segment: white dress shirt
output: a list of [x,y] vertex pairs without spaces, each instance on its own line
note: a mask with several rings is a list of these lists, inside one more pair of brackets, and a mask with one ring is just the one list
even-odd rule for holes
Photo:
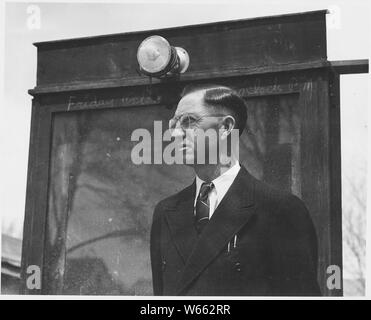
[[[209,203],[210,205],[209,218],[211,218],[215,210],[229,189],[237,175],[240,169],[240,165],[238,162],[221,175],[212,181],[214,187],[209,194]],[[200,191],[201,185],[205,182],[196,175],[196,193],[195,197],[194,206],[196,206],[197,197]]]

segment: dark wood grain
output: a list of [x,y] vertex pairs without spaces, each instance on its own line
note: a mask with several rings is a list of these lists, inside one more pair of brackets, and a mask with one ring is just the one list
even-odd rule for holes
[[[329,73],[329,82],[324,85],[328,85],[329,99],[329,137],[330,141],[329,150],[329,159],[330,207],[330,216],[331,236],[330,240],[331,244],[331,254],[330,263],[339,266],[343,270],[342,227],[342,196],[341,153],[341,136],[340,103],[340,76],[331,70]],[[343,296],[343,290],[334,290],[334,295]],[[343,288],[343,281],[341,287]]]
[[28,176],[27,193],[22,254],[22,281],[23,292],[27,294],[40,294],[42,290],[33,289],[29,290],[26,285],[27,281],[27,268],[32,265],[39,267],[42,275],[43,268],[46,220],[49,173],[50,140],[51,132],[51,119],[52,113],[46,108],[41,108],[39,102],[34,99],[33,106],[29,163]]
[[361,59],[359,60],[349,60],[335,61],[331,61],[330,64],[337,73],[342,74],[349,74],[364,73],[368,73],[369,71],[369,60],[367,59]]
[[169,79],[166,81],[155,79],[151,79],[151,82],[148,77],[143,76],[127,77],[123,79],[119,79],[86,81],[79,81],[47,85],[39,85],[33,89],[29,90],[29,94],[34,96],[44,94],[69,92],[100,89],[120,88],[132,86],[143,86],[150,87],[151,85],[166,84],[166,85],[201,80],[220,79],[228,77],[236,77],[284,72],[307,70],[327,67],[331,65],[326,61],[310,61],[312,62],[295,63],[276,65],[272,65],[256,67],[242,67],[235,69],[230,68],[225,70],[221,69],[212,71],[196,71],[182,75],[176,79]]
[[187,50],[190,56],[190,65],[187,74],[218,72],[231,69],[274,66],[286,64],[326,60],[326,48],[325,11],[316,11],[304,14],[294,14],[276,17],[221,22],[211,24],[145,31],[139,32],[43,43],[37,43],[38,53],[37,86],[63,84],[85,81],[97,81],[118,79],[123,81],[138,77],[138,67],[136,59],[136,51],[142,40],[151,35],[157,34],[165,37],[174,46],[180,46]]

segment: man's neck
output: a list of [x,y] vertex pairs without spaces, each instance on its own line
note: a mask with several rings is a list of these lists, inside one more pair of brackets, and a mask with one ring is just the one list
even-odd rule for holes
[[231,162],[225,165],[220,164],[198,165],[194,165],[193,167],[196,174],[200,179],[206,182],[210,182],[212,181],[221,175],[235,165],[237,162],[236,160],[232,160]]

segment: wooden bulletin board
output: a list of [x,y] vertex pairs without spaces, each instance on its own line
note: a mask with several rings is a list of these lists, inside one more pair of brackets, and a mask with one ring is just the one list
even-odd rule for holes
[[[24,284],[24,294],[99,294],[152,295],[149,253],[149,232],[154,205],[163,198],[180,190],[192,182],[193,174],[189,168],[164,165],[135,165],[130,161],[131,133],[137,126],[152,131],[154,119],[166,123],[171,117],[183,87],[188,83],[205,82],[225,84],[236,89],[247,100],[248,119],[240,148],[240,160],[255,177],[298,195],[306,204],[314,221],[319,241],[319,282],[324,295],[342,295],[342,290],[328,290],[326,286],[326,270],[329,265],[342,266],[339,74],[326,58],[326,41],[325,10],[305,13],[112,35],[38,43],[37,86],[29,92],[33,97],[31,135],[21,278],[25,281],[29,264],[40,266],[42,271],[42,289],[29,291]],[[191,63],[188,71],[178,79],[167,81],[153,80],[151,85],[148,78],[139,74],[135,53],[141,41],[152,34],[162,35],[173,45],[185,48],[190,55]]]

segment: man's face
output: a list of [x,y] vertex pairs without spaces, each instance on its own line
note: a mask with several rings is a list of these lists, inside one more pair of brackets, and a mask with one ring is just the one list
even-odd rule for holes
[[[204,105],[203,100],[204,91],[196,91],[185,96],[179,102],[173,119],[180,120],[175,123],[175,128],[172,132],[172,136],[181,140],[182,142],[179,146],[179,150],[183,151],[183,163],[191,165],[194,164],[202,164],[209,163],[208,155],[212,152],[217,152],[218,148],[220,117],[222,115],[216,113],[213,108]],[[207,139],[200,139],[200,135],[206,131],[210,132],[210,129],[215,131],[215,138]],[[197,161],[197,149],[202,150],[205,156],[202,160]],[[184,130],[184,125],[190,126],[188,130]],[[186,121],[181,124],[182,120],[186,119]],[[197,147],[197,143],[199,143],[198,148]]]

